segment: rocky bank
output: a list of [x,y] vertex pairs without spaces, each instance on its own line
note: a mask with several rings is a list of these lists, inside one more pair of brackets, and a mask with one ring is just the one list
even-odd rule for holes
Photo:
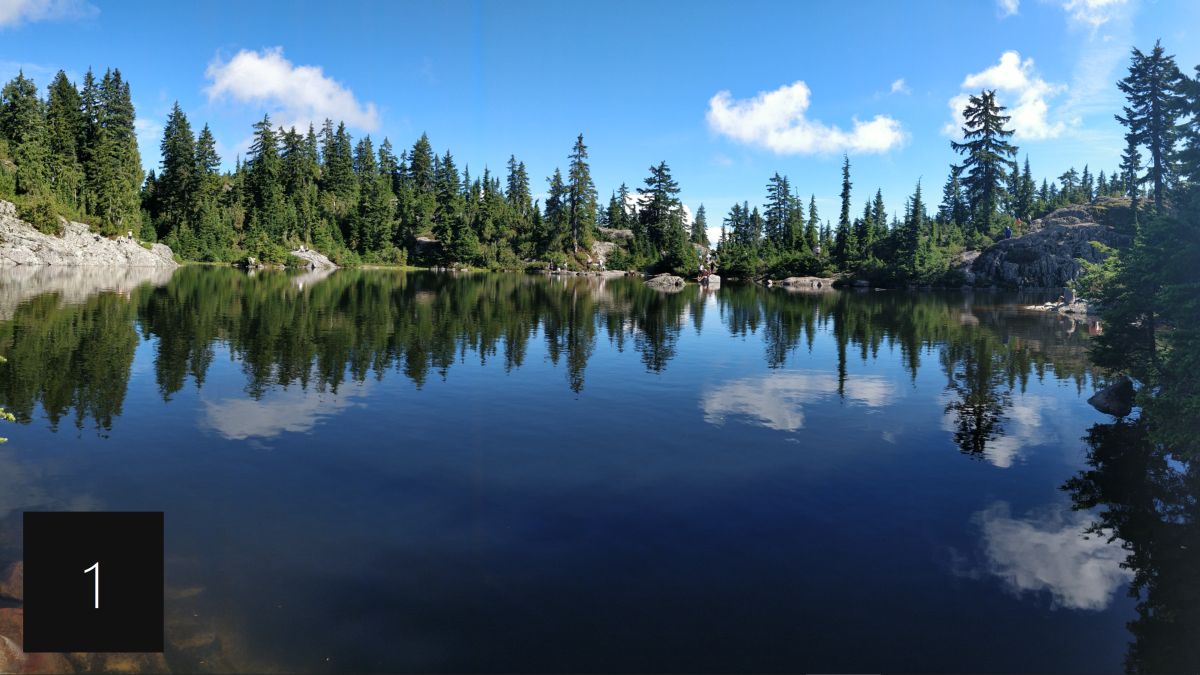
[[62,236],[55,236],[42,233],[29,224],[19,219],[15,205],[0,199],[0,265],[51,266],[103,266],[173,268],[178,266],[170,248],[162,244],[144,246],[130,237],[109,238],[93,232],[85,224],[65,221]]
[[1095,204],[1061,208],[1031,223],[1031,232],[1022,236],[1000,241],[974,256],[965,256],[960,264],[967,285],[1015,288],[1062,288],[1078,277],[1082,270],[1079,259],[1094,262],[1101,262],[1107,256],[1091,245],[1094,240],[1111,247],[1127,246],[1131,241],[1132,215],[1126,199],[1103,198]]

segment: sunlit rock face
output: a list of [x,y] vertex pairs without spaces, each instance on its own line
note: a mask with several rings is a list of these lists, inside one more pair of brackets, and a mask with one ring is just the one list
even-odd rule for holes
[[12,203],[0,200],[0,266],[17,265],[154,267],[173,268],[178,266],[169,247],[156,243],[145,247],[130,235],[110,239],[91,231],[85,223],[65,222],[60,236],[44,234],[19,218],[15,207]]

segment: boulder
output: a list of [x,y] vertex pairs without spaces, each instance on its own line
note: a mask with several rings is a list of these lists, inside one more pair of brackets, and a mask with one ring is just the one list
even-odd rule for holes
[[611,228],[603,227],[598,227],[597,230],[601,236],[613,241],[632,241],[634,238],[634,232],[630,229]]
[[785,288],[789,290],[820,291],[829,291],[833,290],[834,279],[808,276],[806,277],[789,277],[782,280],[774,280],[768,281],[768,286]]
[[715,288],[720,286],[721,282],[721,277],[716,274],[710,274],[702,280],[702,284],[710,288]]
[[299,267],[312,270],[319,269],[336,269],[337,265],[326,256],[317,251],[303,247],[289,253],[302,261]]
[[1109,386],[1097,392],[1088,399],[1088,403],[1101,412],[1118,417],[1125,417],[1131,413],[1134,395],[1134,389],[1132,381],[1127,376],[1121,376]]
[[174,268],[178,266],[170,248],[159,243],[143,245],[130,236],[110,238],[91,231],[85,223],[64,222],[62,235],[58,236],[43,233],[19,218],[14,204],[0,199],[0,265],[63,266],[108,266]]
[[645,281],[646,286],[657,290],[668,291],[682,290],[686,283],[684,279],[680,277],[668,274],[659,274]]
[[1090,243],[1095,240],[1113,248],[1129,245],[1131,238],[1124,228],[1101,223],[1102,215],[1092,213],[1096,207],[1073,206],[1057,210],[1031,224],[1032,232],[1022,236],[1000,241],[984,250],[960,268],[966,278],[976,285],[993,285],[1011,288],[1048,288],[1059,289],[1067,286],[1083,272],[1079,259],[1094,263],[1103,261],[1107,256]]

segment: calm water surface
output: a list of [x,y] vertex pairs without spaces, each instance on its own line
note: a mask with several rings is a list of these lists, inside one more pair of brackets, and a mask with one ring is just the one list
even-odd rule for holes
[[1093,426],[1113,421],[1085,404],[1095,385],[1086,360],[1088,324],[1019,309],[1037,296],[887,292],[804,294],[742,286],[661,294],[628,280],[353,271],[295,276],[185,267],[174,274],[5,270],[0,281],[0,404],[18,416],[0,453],[0,562],[19,559],[22,509],[163,510],[167,522],[168,659],[191,667],[300,670],[711,671],[1120,671],[1137,645],[1126,623],[1138,618],[1122,539],[1085,532],[1099,511]]

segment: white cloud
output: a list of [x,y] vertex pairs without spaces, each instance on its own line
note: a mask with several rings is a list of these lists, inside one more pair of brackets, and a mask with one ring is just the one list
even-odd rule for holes
[[1068,127],[1062,120],[1051,121],[1049,100],[1068,89],[1065,85],[1048,83],[1037,74],[1032,57],[1022,60],[1017,50],[1003,52],[998,63],[980,72],[967,75],[960,86],[964,91],[948,100],[954,120],[947,123],[943,129],[944,133],[954,136],[960,135],[963,124],[963,110],[967,104],[970,96],[984,89],[996,90],[998,103],[1008,108],[1005,114],[1012,116],[1010,124],[1015,131],[1015,137],[1024,140],[1041,140],[1059,137]]
[[1002,580],[1015,594],[1049,592],[1054,607],[1099,611],[1109,606],[1117,589],[1132,577],[1131,572],[1121,566],[1126,557],[1120,539],[1110,542],[1107,535],[1084,534],[1091,521],[1089,514],[1068,511],[1060,507],[1025,519],[1014,519],[1007,503],[997,502],[973,517],[983,533],[983,545],[989,572]]
[[95,16],[99,11],[95,6],[84,0],[0,0],[0,28],[17,26],[23,23],[41,21],[86,18]]
[[734,100],[730,91],[720,91],[710,99],[707,119],[711,130],[740,142],[766,148],[778,154],[827,154],[843,152],[868,153],[886,152],[901,145],[907,137],[898,121],[885,115],[878,115],[866,122],[854,118],[852,130],[848,131],[807,118],[805,114],[810,104],[811,91],[802,80],[769,92],[760,92],[750,99]]
[[997,0],[997,10],[1001,18],[1003,18],[1017,14],[1019,9],[1020,0]]
[[907,85],[904,78],[900,78],[892,82],[890,89],[890,94],[896,94],[898,93],[907,95],[911,93],[911,91]]
[[238,101],[263,105],[276,117],[275,122],[285,127],[296,126],[303,129],[310,123],[318,124],[326,118],[345,122],[348,126],[367,131],[377,130],[381,121],[374,103],[360,103],[349,89],[326,75],[319,66],[296,66],[285,58],[281,46],[259,51],[241,50],[230,61],[222,62],[219,58],[208,66],[205,76],[212,82],[205,90],[211,102],[226,96]]
[[1063,10],[1068,12],[1072,20],[1095,29],[1111,20],[1116,14],[1117,10],[1126,4],[1128,0],[1067,0],[1062,3]]
[[[721,425],[729,415],[746,417],[762,426],[781,431],[795,431],[804,427],[805,420],[803,406],[837,395],[838,385],[836,376],[822,372],[791,372],[733,380],[708,391],[700,402],[707,423]],[[873,408],[885,406],[896,397],[896,391],[891,382],[879,376],[855,376],[847,379],[844,388],[845,397],[851,402]]]

